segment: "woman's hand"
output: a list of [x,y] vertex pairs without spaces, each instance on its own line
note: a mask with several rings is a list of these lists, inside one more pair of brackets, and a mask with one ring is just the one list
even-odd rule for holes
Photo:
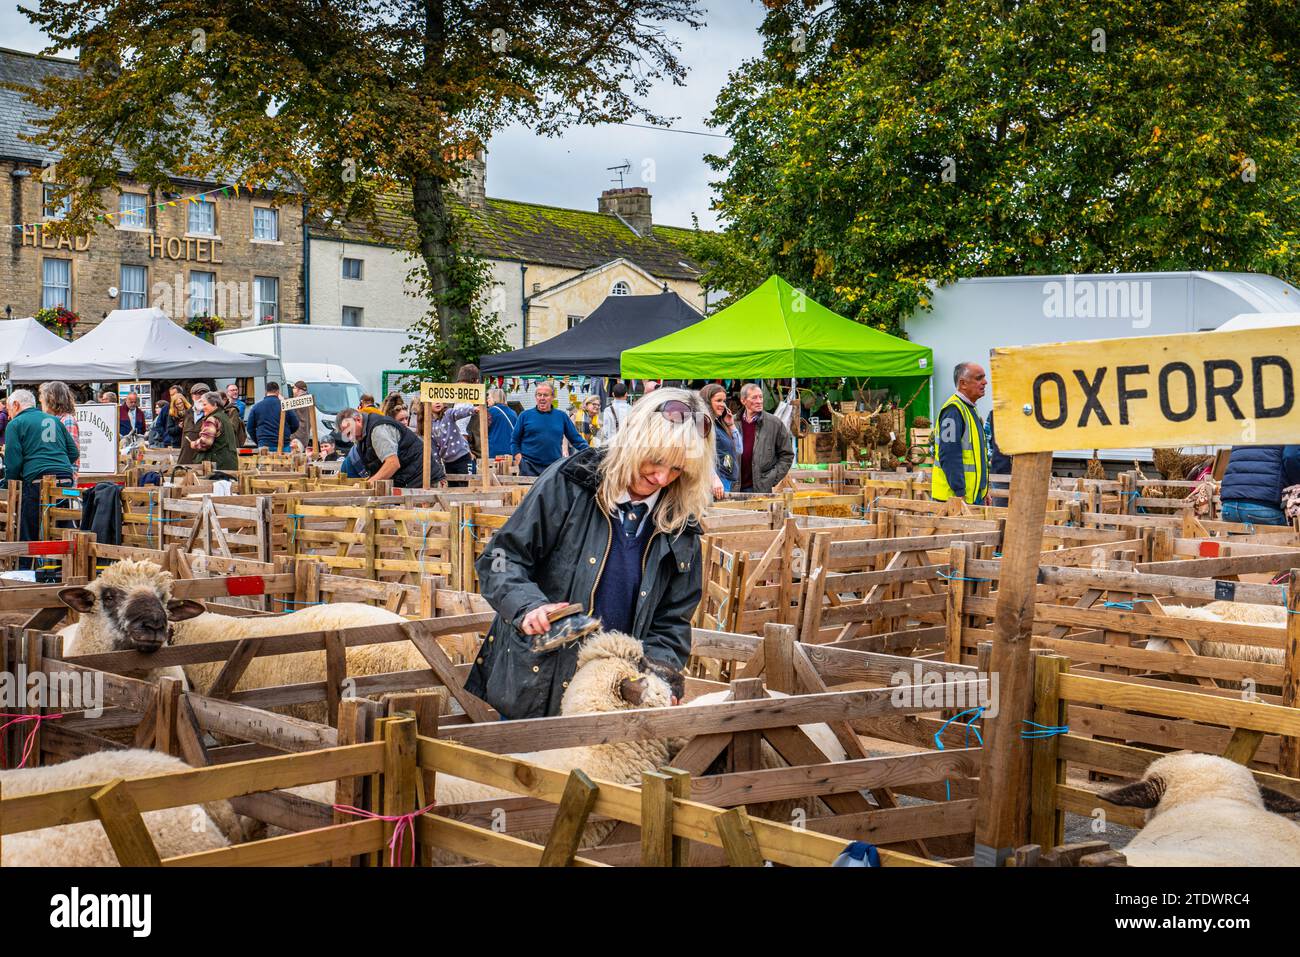
[[721,499],[725,493],[724,487],[720,479],[715,475],[712,485],[712,493],[715,499]]
[[550,627],[549,615],[567,607],[568,603],[561,602],[542,605],[525,614],[521,622],[520,629],[524,634],[532,636],[545,634]]

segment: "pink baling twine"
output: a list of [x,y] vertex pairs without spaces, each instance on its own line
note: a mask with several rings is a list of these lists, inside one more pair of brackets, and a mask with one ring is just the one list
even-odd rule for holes
[[[368,819],[395,823],[396,826],[389,844],[390,850],[390,866],[396,867],[398,851],[405,845],[405,834],[409,830],[413,833],[415,818],[427,813],[435,807],[437,803],[431,803],[425,807],[403,815],[382,815],[366,810],[350,806],[334,804],[333,810]],[[412,840],[410,851],[410,867],[415,865],[415,844]]]
[[[60,714],[43,715],[39,714],[20,714],[0,713],[0,718],[7,718],[12,719],[0,725],[0,737],[9,726],[30,722],[32,726],[25,739],[21,759],[17,766],[18,770],[24,767],[34,747],[36,734],[43,720],[54,720],[64,716]],[[4,767],[3,747],[0,747],[0,767]]]

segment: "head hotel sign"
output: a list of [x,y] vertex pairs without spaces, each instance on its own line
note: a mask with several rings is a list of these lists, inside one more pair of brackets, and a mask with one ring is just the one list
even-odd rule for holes
[[999,448],[1010,454],[1081,448],[1168,447],[1189,444],[1279,444],[1293,441],[1300,432],[1300,411],[1296,403],[1296,376],[1300,361],[1300,327],[1273,328],[1065,343],[993,350],[992,362],[995,432]]

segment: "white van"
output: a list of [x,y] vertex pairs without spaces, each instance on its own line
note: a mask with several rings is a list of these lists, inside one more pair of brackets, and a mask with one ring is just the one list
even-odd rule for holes
[[285,394],[289,394],[293,383],[302,379],[315,401],[318,439],[323,439],[333,430],[337,413],[346,408],[357,408],[362,392],[362,386],[356,377],[344,367],[325,363],[306,363],[284,362],[283,366]]

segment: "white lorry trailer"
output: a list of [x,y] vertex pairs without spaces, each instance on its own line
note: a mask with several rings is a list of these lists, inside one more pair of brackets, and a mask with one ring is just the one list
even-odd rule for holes
[[[918,310],[903,324],[910,339],[933,348],[935,364],[931,414],[952,393],[952,370],[958,362],[975,361],[986,365],[992,348],[1068,341],[1173,334],[1213,330],[1234,317],[1246,313],[1291,313],[1300,310],[1300,289],[1267,274],[1196,272],[1169,272],[967,278],[934,290],[931,311]],[[1150,459],[1151,449],[1128,448],[1099,451],[1099,458],[1115,460]],[[981,417],[987,416],[998,383],[994,380],[980,406]],[[1065,459],[1089,458],[1093,450],[1064,450],[1057,455]]]
[[219,331],[215,336],[217,346],[243,353],[277,357],[283,364],[302,363],[328,364],[346,369],[361,386],[361,392],[372,394],[381,403],[381,375],[384,370],[406,368],[409,363],[402,359],[401,351],[410,339],[407,330],[290,323],[273,323]]

